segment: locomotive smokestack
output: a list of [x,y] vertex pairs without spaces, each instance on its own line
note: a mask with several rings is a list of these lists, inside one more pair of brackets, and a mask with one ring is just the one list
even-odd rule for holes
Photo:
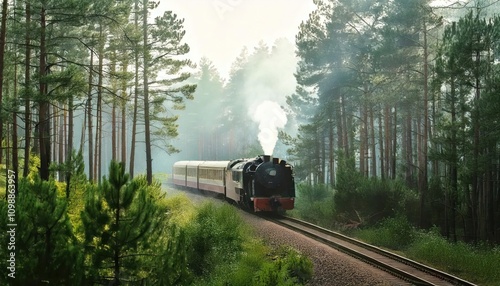
[[263,155],[264,158],[264,162],[269,162],[271,160],[271,156],[269,155]]
[[276,165],[279,164],[279,158],[274,158],[272,159],[273,163],[274,164]]

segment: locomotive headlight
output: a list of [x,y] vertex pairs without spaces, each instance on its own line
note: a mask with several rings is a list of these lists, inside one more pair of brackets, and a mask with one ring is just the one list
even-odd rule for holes
[[268,169],[267,171],[268,175],[272,176],[276,176],[277,171],[275,170],[277,169]]

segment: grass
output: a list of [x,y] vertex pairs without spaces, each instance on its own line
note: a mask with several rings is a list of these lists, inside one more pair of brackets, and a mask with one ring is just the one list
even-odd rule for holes
[[474,247],[463,242],[451,243],[435,232],[421,232],[405,252],[409,258],[420,261],[453,274],[480,285],[499,285],[500,281],[500,248],[487,249],[489,247]]
[[310,259],[291,248],[271,249],[260,240],[254,237],[249,226],[245,224],[234,208],[228,205],[215,205],[211,202],[203,204],[199,207],[191,225],[189,227],[190,247],[193,251],[190,255],[189,264],[195,274],[196,278],[193,285],[233,285],[237,286],[292,285],[304,285],[312,276],[312,263]]
[[477,284],[488,286],[499,285],[500,277],[500,248],[482,247],[474,247],[462,242],[454,243],[450,242],[440,235],[437,230],[425,231],[421,231],[414,229],[404,218],[393,218],[383,222],[378,226],[373,228],[357,230],[352,234],[356,237],[368,243],[378,246],[394,250],[407,257]]

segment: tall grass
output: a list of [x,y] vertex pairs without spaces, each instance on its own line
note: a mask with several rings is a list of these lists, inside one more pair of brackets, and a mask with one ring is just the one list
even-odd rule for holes
[[499,285],[500,277],[500,248],[480,247],[474,247],[462,242],[454,243],[450,242],[440,235],[437,230],[425,231],[416,230],[404,217],[389,218],[373,228],[357,230],[352,234],[356,237],[368,243],[378,246],[400,251],[409,258],[423,263],[439,269],[480,285]]
[[451,243],[435,232],[419,232],[415,241],[407,250],[406,253],[410,258],[432,265],[447,272],[449,272],[465,279],[481,285],[500,285],[500,248],[498,247],[492,249],[487,247],[483,248],[479,247],[474,247],[463,242]]
[[408,221],[405,217],[399,216],[400,217],[390,218],[383,221],[376,227],[367,229],[356,230],[355,235],[359,238],[371,244],[396,250],[402,250],[408,247],[414,242],[416,235],[416,230]]

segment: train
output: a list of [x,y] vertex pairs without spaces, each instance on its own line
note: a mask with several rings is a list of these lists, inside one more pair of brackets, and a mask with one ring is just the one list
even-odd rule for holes
[[221,196],[237,204],[246,209],[256,212],[281,212],[294,209],[295,189],[293,166],[284,160],[267,155],[260,155],[254,158],[238,159],[227,161],[179,161],[174,163],[173,168],[172,180],[174,185],[210,192]]

